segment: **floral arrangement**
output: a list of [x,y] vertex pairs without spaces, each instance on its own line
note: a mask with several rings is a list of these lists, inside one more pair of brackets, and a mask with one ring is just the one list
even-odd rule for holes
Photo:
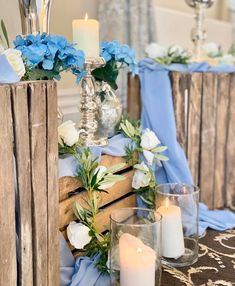
[[[43,80],[60,79],[60,74],[64,71],[71,71],[77,78],[77,82],[79,83],[82,77],[86,74],[84,68],[85,56],[83,51],[75,49],[74,45],[68,42],[66,38],[60,35],[49,35],[45,33],[35,35],[31,34],[24,37],[18,35],[14,42],[14,48],[5,53],[8,55],[14,55],[14,60],[21,61],[21,67],[20,72],[17,71],[19,78],[23,80]],[[115,41],[101,43],[101,55],[106,61],[106,65],[93,71],[93,75],[97,81],[103,81],[109,84],[114,89],[118,89],[116,82],[120,69],[128,66],[130,71],[134,74],[139,73],[134,51],[127,45],[121,44]],[[1,27],[5,42],[9,48],[10,46],[6,28],[3,21],[1,21]],[[0,54],[4,53],[3,40],[0,35]],[[24,63],[24,67],[23,69],[22,58]]]
[[[87,194],[87,198],[84,203],[80,203],[76,202],[74,206],[74,213],[79,222],[72,221],[67,228],[67,233],[70,243],[76,248],[84,251],[84,254],[90,257],[98,256],[96,267],[103,273],[108,272],[107,262],[110,246],[110,232],[104,234],[100,232],[96,225],[96,218],[100,211],[99,206],[102,192],[106,192],[117,182],[124,180],[125,177],[114,173],[123,168],[125,164],[119,164],[107,169],[105,166],[98,166],[97,158],[93,158],[90,149],[81,147],[79,143],[79,132],[72,121],[66,121],[58,127],[59,139],[59,151],[60,155],[64,155],[69,154],[74,156],[78,163],[77,173],[77,177],[80,181]],[[126,159],[128,163],[133,165],[135,170],[132,183],[133,191],[137,193],[142,200],[148,207],[153,208],[155,201],[155,196],[157,189],[157,184],[153,169],[154,163],[161,164],[160,162],[169,159],[161,153],[168,148],[159,144],[161,144],[154,132],[148,129],[143,129],[137,121],[132,122],[126,118],[123,118],[120,124],[119,131],[126,137],[130,138],[132,142],[126,148]],[[134,156],[137,152],[138,156]],[[138,157],[138,162],[135,158]]]
[[123,118],[120,124],[119,131],[125,136],[131,139],[134,145],[127,146],[126,151],[126,157],[128,162],[131,163],[135,162],[134,159],[134,155],[137,151],[139,163],[134,165],[135,172],[132,183],[133,190],[138,193],[143,202],[150,208],[154,208],[155,200],[155,195],[157,184],[153,169],[153,167],[156,163],[160,168],[161,164],[161,161],[167,161],[169,158],[162,154],[161,153],[167,150],[167,146],[162,146],[160,141],[154,132],[149,129],[142,129],[138,121],[134,121],[132,122],[125,118]]
[[227,53],[223,53],[222,47],[216,44],[216,43],[211,42],[203,45],[202,49],[203,51],[205,56],[209,59],[209,63],[216,64],[221,64],[234,65],[235,63],[235,49],[234,45],[231,46]]
[[189,63],[190,59],[191,59],[191,55],[187,50],[182,47],[178,45],[173,45],[169,47],[165,47],[157,43],[151,43],[151,44],[147,46],[145,51],[146,51],[147,56],[153,59],[157,62],[161,64],[169,65],[173,63],[185,64]]
[[80,50],[76,50],[71,43],[68,42],[65,37],[57,35],[47,35],[46,33],[34,35],[30,34],[25,37],[17,36],[15,42],[14,40],[15,49],[21,52],[23,58],[25,62],[26,70],[23,80],[31,80],[56,79],[60,79],[60,72],[71,70],[70,71],[74,72],[78,69],[82,69],[84,62],[84,53]]
[[106,63],[104,67],[99,68],[95,69],[92,73],[96,80],[101,81],[106,81],[115,91],[118,87],[116,82],[119,72],[119,70],[127,66],[129,67],[129,71],[134,74],[138,74],[138,67],[134,51],[129,46],[125,44],[121,44],[115,40],[110,42],[105,42],[101,43],[101,56],[105,59]]
[[[152,43],[146,47],[146,52],[147,56],[153,59],[160,64],[164,64],[168,65],[174,63],[187,64],[193,61],[192,57],[187,50],[177,45],[174,45],[167,48],[156,43]],[[227,53],[223,53],[222,47],[214,42],[205,43],[202,47],[202,61],[207,61],[210,65],[226,64],[231,65],[235,64],[235,45],[231,46]]]

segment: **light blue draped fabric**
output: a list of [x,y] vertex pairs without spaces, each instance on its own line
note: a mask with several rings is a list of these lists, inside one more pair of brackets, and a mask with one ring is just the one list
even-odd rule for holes
[[207,206],[205,204],[201,203],[200,202],[199,221],[200,221],[199,226],[199,234],[203,234],[208,227],[218,231],[224,231],[228,229],[231,229],[235,228],[235,214],[228,210],[209,210]]
[[175,118],[172,97],[171,82],[169,76],[169,71],[190,72],[235,72],[235,66],[229,65],[210,66],[207,62],[199,63],[195,63],[187,65],[179,64],[174,64],[167,66],[158,64],[154,61],[150,59],[145,59],[139,64],[140,70],[139,74],[141,82],[142,115],[141,118],[142,124],[144,128],[149,128],[155,132],[163,145],[169,147],[165,154],[170,160],[162,163],[164,168],[157,168],[156,174],[157,182],[160,183],[178,183],[182,182],[192,184],[193,182],[192,178],[184,152],[177,141]]
[[[133,144],[131,140],[130,139],[125,137],[121,134],[119,134],[109,139],[109,145],[102,147],[90,147],[94,157],[97,157],[99,161],[100,159],[102,154],[105,154],[113,156],[121,156],[121,157],[126,155],[125,151],[125,147]],[[68,176],[75,176],[78,163],[72,156],[68,156],[68,157],[61,159],[59,159],[59,177]]]
[[19,82],[20,79],[19,78],[15,72],[12,68],[7,59],[5,55],[0,55],[0,84],[9,84]]

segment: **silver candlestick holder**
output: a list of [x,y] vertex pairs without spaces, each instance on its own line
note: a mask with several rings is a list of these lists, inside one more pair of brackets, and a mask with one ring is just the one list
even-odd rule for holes
[[191,38],[194,44],[194,54],[195,60],[200,60],[202,55],[202,46],[205,41],[207,36],[206,31],[204,28],[205,10],[205,9],[210,8],[213,4],[215,0],[185,0],[187,4],[191,7],[195,9],[195,27],[192,29],[191,34]]
[[79,128],[85,131],[80,133],[80,137],[81,141],[84,146],[104,146],[108,145],[108,138],[100,137],[98,127],[98,118],[99,114],[98,110],[98,102],[96,98],[97,97],[95,80],[92,74],[93,70],[104,65],[106,61],[101,57],[96,58],[85,58],[85,65],[86,75],[82,78],[81,83],[81,87],[82,91],[81,94],[81,98],[79,107],[80,115]]

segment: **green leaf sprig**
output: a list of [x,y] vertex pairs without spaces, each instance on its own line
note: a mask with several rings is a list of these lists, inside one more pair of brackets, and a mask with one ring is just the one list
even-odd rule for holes
[[77,160],[79,165],[77,169],[77,177],[81,182],[87,193],[87,198],[84,202],[85,206],[83,206],[78,202],[75,203],[74,208],[74,213],[78,220],[83,224],[89,228],[89,234],[92,240],[85,246],[84,250],[87,256],[92,257],[99,253],[99,258],[96,265],[97,269],[103,273],[107,273],[108,271],[106,263],[107,263],[109,248],[110,250],[110,236],[109,232],[104,234],[100,232],[96,225],[96,218],[100,211],[99,207],[100,199],[99,193],[103,192],[107,192],[102,186],[119,182],[125,179],[125,177],[114,173],[121,169],[125,166],[125,163],[121,163],[107,169],[100,174],[98,166],[97,158],[93,158],[93,156],[89,148],[82,148],[74,155]]

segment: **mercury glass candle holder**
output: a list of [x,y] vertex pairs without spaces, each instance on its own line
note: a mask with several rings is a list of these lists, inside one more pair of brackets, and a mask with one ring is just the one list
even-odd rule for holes
[[198,260],[198,232],[199,218],[198,214],[199,204],[199,193],[200,191],[198,187],[192,185],[180,184],[163,184],[158,186],[158,191],[156,197],[156,209],[162,216],[162,263],[170,266],[177,267],[190,266]]
[[124,208],[115,210],[110,216],[111,224],[111,241],[110,264],[111,285],[114,286],[160,286],[161,276],[161,215],[158,213],[151,210],[140,208]]

